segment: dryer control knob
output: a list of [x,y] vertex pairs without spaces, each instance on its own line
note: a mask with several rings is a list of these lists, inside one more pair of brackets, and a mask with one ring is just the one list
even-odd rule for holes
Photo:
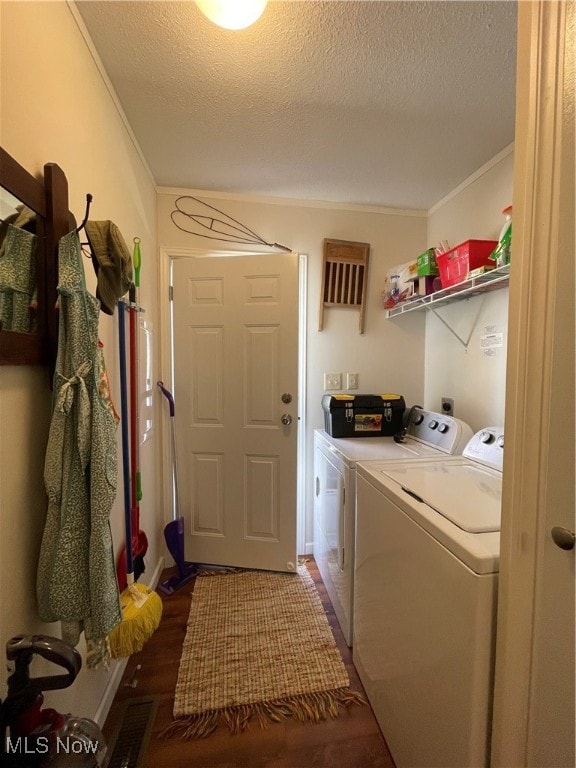
[[504,448],[504,435],[500,435],[497,439],[497,445],[502,448]]
[[433,430],[437,428],[438,426],[438,421],[434,419],[429,422],[428,427]]
[[441,423],[438,427],[438,431],[443,434],[445,434],[449,429],[449,425],[446,423]]
[[423,415],[419,413],[418,413],[416,414],[415,414],[412,420],[415,425],[418,425],[422,423],[424,419]]
[[493,443],[494,439],[494,435],[489,431],[485,430],[480,433],[479,437],[481,442],[485,444]]

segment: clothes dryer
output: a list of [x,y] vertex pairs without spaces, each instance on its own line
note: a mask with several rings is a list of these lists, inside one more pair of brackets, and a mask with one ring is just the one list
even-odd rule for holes
[[472,429],[459,419],[424,410],[416,406],[410,410],[405,435],[393,437],[377,437],[365,439],[345,438],[333,438],[324,430],[316,430],[314,442],[314,537],[313,553],[348,646],[352,645],[354,553],[355,546],[356,468],[357,461],[381,459],[409,461],[415,459],[461,453],[472,435]]
[[489,764],[500,531],[500,513],[504,439],[501,427],[489,427],[475,434],[461,455],[407,462],[370,461],[357,463],[357,517],[354,601],[353,660],[388,745],[398,768],[479,768]]

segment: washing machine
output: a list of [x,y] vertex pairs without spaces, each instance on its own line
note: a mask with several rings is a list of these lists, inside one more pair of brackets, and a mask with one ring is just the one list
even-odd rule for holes
[[501,427],[487,427],[474,435],[461,455],[407,462],[370,461],[357,463],[357,515],[354,602],[353,660],[383,733],[398,768],[478,768],[489,765],[500,532],[500,516],[504,435]]
[[352,645],[354,554],[355,543],[356,465],[358,461],[379,459],[408,461],[412,459],[461,453],[472,435],[472,429],[460,419],[424,410],[415,405],[408,413],[405,435],[395,437],[351,438],[333,438],[323,430],[316,430],[314,437],[314,536],[313,553],[348,646]]

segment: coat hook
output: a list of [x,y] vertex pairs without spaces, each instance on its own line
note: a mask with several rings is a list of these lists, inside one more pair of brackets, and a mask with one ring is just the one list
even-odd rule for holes
[[93,198],[92,194],[87,193],[86,198],[86,208],[84,218],[81,224],[76,230],[76,232],[80,232],[84,228],[86,223],[88,220],[90,208]]

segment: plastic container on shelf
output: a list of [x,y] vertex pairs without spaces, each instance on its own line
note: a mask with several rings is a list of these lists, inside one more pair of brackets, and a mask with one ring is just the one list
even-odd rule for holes
[[512,220],[512,204],[501,211],[505,217],[505,222],[500,233],[498,243],[496,247],[490,256],[490,259],[495,262],[497,268],[510,264],[511,254]]
[[490,258],[499,241],[489,240],[468,240],[443,253],[437,253],[436,258],[440,274],[442,288],[450,287],[467,279],[470,271],[483,266],[494,267],[494,263]]

